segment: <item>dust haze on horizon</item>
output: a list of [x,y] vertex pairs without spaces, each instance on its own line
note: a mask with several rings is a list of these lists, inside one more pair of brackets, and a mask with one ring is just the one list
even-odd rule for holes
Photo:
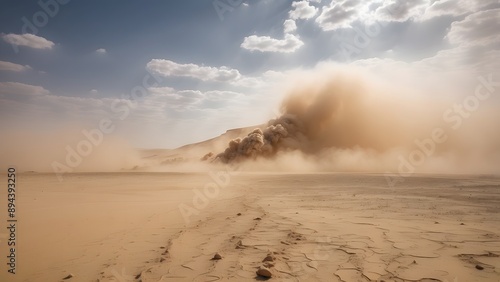
[[[281,115],[270,120],[267,125],[230,141],[222,139],[215,140],[218,146],[204,146],[203,142],[188,151],[177,149],[164,154],[143,154],[115,136],[108,137],[76,166],[62,172],[139,170],[144,171],[203,171],[220,167],[231,166],[240,170],[261,171],[322,172],[326,171],[351,172],[481,173],[496,174],[500,165],[500,115],[495,91],[489,93],[485,87],[473,110],[460,113],[453,107],[475,93],[444,96],[430,95],[403,83],[388,83],[358,67],[345,67],[336,65],[292,73],[279,88],[284,94],[280,109]],[[47,136],[42,134],[14,133],[5,142],[0,153],[5,163],[18,166],[22,170],[54,172],[54,161],[64,164],[64,160],[68,160],[67,144],[75,144],[82,135],[76,130],[68,130],[57,135]],[[201,157],[209,152],[213,153],[202,162]],[[412,81],[418,85],[420,79],[413,76]],[[259,118],[260,112],[247,113]]]

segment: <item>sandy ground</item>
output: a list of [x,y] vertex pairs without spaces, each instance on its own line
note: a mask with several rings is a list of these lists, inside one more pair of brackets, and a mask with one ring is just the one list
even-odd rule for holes
[[[71,174],[60,183],[52,174],[23,173],[18,175],[18,263],[16,276],[8,274],[5,262],[6,248],[2,247],[0,281],[256,281],[265,279],[255,274],[259,266],[268,265],[273,281],[500,281],[500,178],[481,176],[415,176],[391,189],[382,175],[340,174],[267,174],[247,173],[211,176],[207,173],[129,173]],[[5,207],[5,190],[1,189],[1,206]],[[212,260],[215,253],[219,253],[223,259]],[[1,223],[5,224],[5,213],[1,212]],[[5,244],[5,232],[0,239]],[[69,273],[74,277],[63,280]]]

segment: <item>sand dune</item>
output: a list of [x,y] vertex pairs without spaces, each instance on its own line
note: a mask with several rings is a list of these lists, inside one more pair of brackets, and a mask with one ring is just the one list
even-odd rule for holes
[[[201,190],[214,180],[207,173],[98,173],[69,175],[64,182],[58,182],[54,174],[19,174],[20,188],[19,268],[15,279],[1,271],[1,281],[59,281],[71,274],[67,281],[254,281],[265,279],[255,274],[259,266],[267,266],[272,275],[271,281],[500,281],[500,178],[494,177],[423,175],[408,178],[397,187],[389,188],[383,175],[326,173],[318,174],[240,173],[231,176],[229,185],[220,187],[219,193],[206,197],[208,205],[193,205],[194,189]],[[189,216],[187,222],[179,209],[180,204],[195,208],[198,212]],[[220,260],[212,260],[215,253],[222,255]]]

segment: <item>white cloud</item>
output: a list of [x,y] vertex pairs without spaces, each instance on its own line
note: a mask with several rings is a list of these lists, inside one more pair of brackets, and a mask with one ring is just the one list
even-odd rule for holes
[[340,2],[332,1],[329,6],[324,6],[320,14],[316,19],[316,21],[321,28],[326,31],[342,28],[350,27],[352,22],[353,22],[358,18],[359,14],[360,5],[361,1],[355,0],[353,1],[348,1]]
[[285,33],[289,33],[294,32],[297,28],[297,26],[295,20],[290,19],[286,19],[284,23],[284,31]]
[[476,12],[486,7],[491,5],[498,4],[498,0],[437,0],[430,4],[426,9],[424,14],[422,18],[423,20],[430,19],[436,17],[445,15],[458,16],[470,13]]
[[95,51],[95,52],[99,54],[106,54],[107,52],[107,50],[103,48],[100,48]]
[[[477,12],[468,16],[463,20],[452,23],[451,28],[447,36],[451,44],[462,45],[482,45],[484,46],[496,43],[500,43],[500,35],[499,31],[500,25],[500,9],[489,10]],[[500,46],[495,46],[499,48]]]
[[381,7],[376,8],[375,16],[377,20],[382,21],[389,21],[404,22],[408,20],[413,18],[417,18],[424,14],[425,8],[429,5],[429,0],[423,0],[403,1],[385,0]]
[[493,10],[480,11],[472,14],[459,21],[452,23],[451,27],[446,37],[454,47],[449,49],[439,51],[435,56],[424,59],[421,63],[429,66],[439,71],[443,71],[482,74],[497,73],[500,68],[500,36],[497,31],[500,30],[500,23],[498,20],[500,17],[500,9],[491,9]]
[[351,0],[332,0],[329,5],[323,6],[319,15],[315,20],[322,29],[328,31],[343,28],[349,28],[354,22],[358,21],[365,24],[370,24],[376,22],[404,22],[409,20],[420,21],[426,20],[443,15],[452,15],[456,16],[474,12],[494,3],[498,0],[487,0],[483,1],[479,0],[416,0],[412,1],[394,0],[375,0],[371,1]]
[[291,19],[309,19],[315,16],[318,10],[316,7],[310,5],[308,1],[302,0],[304,1],[297,1],[292,3],[293,10],[289,11],[289,15]]
[[14,82],[0,82],[0,97],[11,97],[13,98],[26,97],[42,95],[46,95],[49,94],[49,91],[40,86],[36,86],[22,83]]
[[151,71],[162,76],[168,77],[169,76],[178,76],[195,78],[204,81],[213,81],[227,83],[239,87],[247,87],[255,89],[265,87],[266,83],[262,77],[243,76],[237,69],[228,68],[224,66],[220,67],[200,66],[196,64],[180,64],[169,60],[159,59],[153,59],[147,64],[146,68]]
[[18,46],[26,46],[31,48],[40,49],[52,49],[55,44],[51,41],[39,36],[32,34],[4,34],[6,35],[2,35],[3,40],[13,45]]
[[99,94],[98,90],[94,89],[93,89],[89,91],[89,94],[94,95],[98,95]]
[[[497,73],[500,68],[500,35],[497,30],[500,30],[500,9],[492,9],[490,10],[480,11],[473,13],[458,21],[453,22],[446,37],[452,45],[449,49],[445,49],[438,51],[435,55],[416,61],[408,63],[394,60],[373,58],[368,60],[363,60],[355,62],[355,64],[366,64],[369,66],[382,66],[384,69],[378,72],[389,72],[387,71],[412,73],[422,79],[425,75],[436,76],[432,74],[441,74],[437,78],[443,77],[447,75],[455,80],[460,81],[474,80],[479,75],[487,75],[493,73]],[[440,83],[430,84],[436,86]]]
[[284,39],[275,39],[268,36],[258,36],[254,35],[246,37],[241,45],[242,48],[253,51],[268,52],[274,52],[291,53],[296,51],[304,44],[297,36],[290,34],[285,34]]
[[211,81],[228,82],[235,81],[241,78],[241,75],[238,70],[229,68],[224,66],[218,67],[201,66],[194,64],[180,64],[169,60],[159,59],[152,59],[147,65],[148,69],[158,74],[165,76],[173,76],[190,77],[202,80],[203,81]]
[[8,71],[19,72],[27,70],[32,69],[29,65],[25,65],[25,66],[9,62],[4,61],[0,61],[0,71]]

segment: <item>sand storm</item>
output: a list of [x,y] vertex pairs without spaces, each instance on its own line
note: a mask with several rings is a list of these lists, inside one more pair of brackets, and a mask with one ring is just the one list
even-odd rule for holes
[[337,66],[304,73],[287,87],[288,91],[281,105],[281,116],[268,122],[267,127],[256,129],[245,136],[230,141],[226,150],[214,158],[225,163],[250,161],[247,167],[258,170],[260,164],[269,169],[273,160],[285,169],[307,169],[320,170],[380,172],[384,170],[399,173],[428,172],[467,173],[494,173],[500,164],[500,135],[496,129],[500,120],[500,116],[496,110],[497,99],[491,98],[498,87],[491,76],[479,77],[477,85],[470,94],[457,92],[453,99],[442,99],[420,93],[416,90],[382,83],[373,76],[356,69]]

